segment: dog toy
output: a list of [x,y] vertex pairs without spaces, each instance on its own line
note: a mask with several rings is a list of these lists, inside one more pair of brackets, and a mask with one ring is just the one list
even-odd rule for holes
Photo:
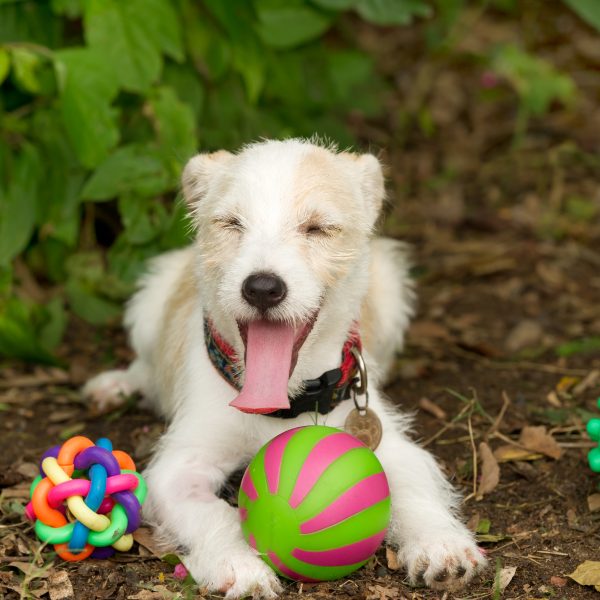
[[123,451],[113,450],[111,442],[106,438],[100,438],[95,445],[87,437],[77,436],[46,451],[40,462],[40,474],[33,482],[30,489],[30,501],[26,508],[26,516],[35,522],[35,532],[41,541],[53,544],[58,556],[67,561],[80,561],[90,556],[94,558],[109,558],[115,550],[128,551],[133,543],[132,533],[140,526],[141,508],[146,496],[147,488],[131,457]]
[[[587,424],[587,431],[591,439],[597,442],[600,442],[600,418],[596,418],[590,420]],[[600,472],[600,447],[596,447],[588,452],[588,462],[591,469],[595,472]],[[598,398],[597,403],[598,408],[600,408],[600,398]]]
[[244,536],[247,541],[278,574],[293,580],[309,582],[338,579],[361,567],[375,552],[384,538],[390,517],[390,496],[388,483],[382,467],[374,453],[356,438],[338,429],[324,426],[309,426],[292,429],[274,438],[258,452],[245,471],[239,493],[239,508]]

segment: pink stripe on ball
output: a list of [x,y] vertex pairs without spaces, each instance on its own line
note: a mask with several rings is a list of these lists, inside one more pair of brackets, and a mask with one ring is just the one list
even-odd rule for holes
[[316,532],[341,522],[359,512],[383,500],[389,496],[389,487],[385,474],[381,472],[365,478],[341,495],[319,514],[299,526],[301,533],[308,534]]
[[315,582],[319,582],[319,580],[312,579],[304,576],[294,571],[286,566],[275,553],[270,551],[267,554],[272,563],[276,566],[279,571],[287,577],[294,580],[312,583]]
[[254,501],[258,498],[258,494],[249,472],[247,469],[242,480],[240,488],[247,495],[250,500]]
[[298,430],[298,427],[287,431],[279,435],[271,441],[266,450],[264,460],[264,465],[269,491],[272,494],[276,494],[278,489],[282,459],[283,454],[290,439]]
[[321,551],[306,551],[297,548],[293,550],[292,555],[296,558],[307,563],[319,566],[328,567],[337,567],[349,565],[362,562],[368,559],[377,549],[385,537],[386,530],[375,535],[352,544],[329,550]]
[[303,465],[300,472],[290,499],[290,507],[297,508],[327,468],[337,459],[350,450],[356,448],[365,446],[359,440],[343,432],[339,432],[329,436],[319,441],[313,448]]

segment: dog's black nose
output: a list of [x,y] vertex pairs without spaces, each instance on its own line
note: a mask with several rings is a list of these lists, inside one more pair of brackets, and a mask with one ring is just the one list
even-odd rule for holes
[[277,305],[284,299],[287,293],[287,288],[284,281],[278,276],[270,273],[256,273],[246,278],[242,285],[242,295],[249,304],[264,312],[268,309]]

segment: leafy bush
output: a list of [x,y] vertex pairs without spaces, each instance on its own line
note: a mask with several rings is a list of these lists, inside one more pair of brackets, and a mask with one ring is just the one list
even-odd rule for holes
[[[176,200],[180,168],[194,152],[234,147],[259,137],[311,136],[315,131],[344,145],[353,143],[345,122],[352,111],[376,118],[382,111],[386,82],[377,74],[371,57],[359,49],[355,40],[356,22],[361,19],[379,25],[408,25],[413,18],[438,14],[425,33],[431,53],[447,50],[442,42],[469,4],[463,0],[0,0],[0,355],[52,363],[52,349],[62,338],[69,310],[91,323],[102,324],[116,318],[147,258],[188,242],[188,228],[183,208]],[[568,101],[573,93],[572,82],[544,62],[515,47],[506,46],[484,57],[484,64],[501,75],[518,96],[522,121],[545,112],[554,100]],[[596,0],[564,0],[595,27],[600,26]],[[513,0],[492,0],[491,5],[499,10],[516,10]]]
[[175,202],[181,166],[195,151],[237,147],[240,143],[263,136],[312,135],[316,130],[343,143],[352,143],[343,121],[351,109],[373,116],[380,112],[382,84],[369,57],[358,49],[343,19],[362,18],[376,24],[407,24],[414,15],[428,15],[430,6],[423,0],[174,0],[0,0],[0,354],[51,363],[51,350],[60,340],[67,320],[65,307],[92,323],[104,323],[116,316],[146,258],[187,242],[188,232],[183,209]]

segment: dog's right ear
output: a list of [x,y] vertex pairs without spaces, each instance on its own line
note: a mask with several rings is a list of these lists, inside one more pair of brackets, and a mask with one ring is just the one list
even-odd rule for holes
[[223,150],[215,152],[198,154],[190,159],[183,170],[182,177],[182,185],[184,197],[188,206],[192,206],[199,202],[206,194],[208,190],[210,180],[221,171],[225,166],[234,156],[231,152]]

